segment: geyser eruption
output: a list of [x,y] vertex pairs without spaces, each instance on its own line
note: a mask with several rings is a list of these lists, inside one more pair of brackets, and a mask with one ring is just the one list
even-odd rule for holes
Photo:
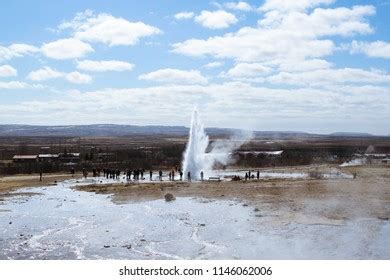
[[182,165],[185,178],[190,171],[191,175],[191,179],[200,180],[200,173],[204,171],[204,178],[206,178],[213,175],[213,168],[216,163],[219,163],[223,165],[230,163],[232,159],[231,156],[232,152],[251,139],[253,135],[252,132],[244,131],[235,131],[230,139],[218,140],[212,143],[210,152],[206,153],[206,151],[209,145],[209,139],[204,130],[204,126],[200,120],[197,109],[194,109],[191,123],[189,139],[186,148]]
[[200,121],[198,113],[196,109],[194,109],[191,123],[189,139],[186,148],[184,155],[183,164],[182,168],[186,177],[188,172],[191,172],[191,177],[195,179],[199,179],[201,170],[203,171],[204,167],[206,152],[209,142],[208,136],[205,133],[203,125]]

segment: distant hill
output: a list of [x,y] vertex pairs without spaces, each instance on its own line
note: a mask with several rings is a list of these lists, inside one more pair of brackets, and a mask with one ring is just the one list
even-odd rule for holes
[[56,126],[46,126],[24,125],[0,125],[0,136],[67,136],[71,137],[76,136],[84,137],[93,136],[116,136],[139,135],[167,134],[172,135],[181,135],[188,134],[188,128],[181,126],[146,126],[124,125],[100,124],[95,125],[78,125]]
[[374,135],[367,133],[351,132],[337,132],[329,134],[330,136],[345,137],[371,137]]
[[[76,137],[119,136],[146,135],[157,135],[184,136],[189,134],[189,127],[179,126],[148,126],[126,125],[105,124],[83,125],[46,126],[26,125],[14,125],[0,125],[0,136],[40,136],[44,137],[48,136],[59,137]],[[317,137],[321,135],[297,131],[255,131],[254,134],[257,137],[284,139],[282,138],[308,137]],[[232,134],[239,131],[238,129],[226,128],[206,128],[206,133],[211,136],[231,135]],[[338,132],[330,134],[330,136],[341,137],[371,137],[371,134],[363,133],[354,133]]]
[[316,134],[312,134],[304,132],[296,131],[256,131],[255,134],[258,137],[277,138],[279,139],[281,138],[294,137],[312,137],[319,136]]

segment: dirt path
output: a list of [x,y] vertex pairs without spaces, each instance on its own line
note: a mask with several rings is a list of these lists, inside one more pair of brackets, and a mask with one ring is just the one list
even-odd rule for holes
[[[55,184],[58,182],[73,178],[70,174],[65,174],[62,173],[58,174],[44,174],[41,182],[38,174],[20,175],[0,177],[0,193],[6,193],[13,190],[20,188],[26,187],[30,187],[47,186]],[[76,178],[80,178],[82,176],[76,176]]]

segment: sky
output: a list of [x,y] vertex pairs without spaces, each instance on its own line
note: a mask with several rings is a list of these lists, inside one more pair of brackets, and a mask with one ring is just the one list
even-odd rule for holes
[[390,0],[358,1],[312,0],[218,1],[147,0],[141,1],[71,1],[16,0],[0,2],[0,124],[68,125],[79,124],[189,125],[193,108],[197,106],[205,126],[280,131],[303,131],[315,133],[348,132],[364,132],[380,135],[390,135]]

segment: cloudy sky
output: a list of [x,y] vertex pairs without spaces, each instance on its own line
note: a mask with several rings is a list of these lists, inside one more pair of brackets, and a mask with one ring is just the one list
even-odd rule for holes
[[227,2],[167,0],[121,1],[15,1],[1,1],[0,8],[0,124],[92,124],[97,123],[175,125],[188,125],[193,107],[197,105],[206,126],[229,127],[262,130],[292,130],[323,133],[342,131],[390,134],[390,1],[278,0]]

